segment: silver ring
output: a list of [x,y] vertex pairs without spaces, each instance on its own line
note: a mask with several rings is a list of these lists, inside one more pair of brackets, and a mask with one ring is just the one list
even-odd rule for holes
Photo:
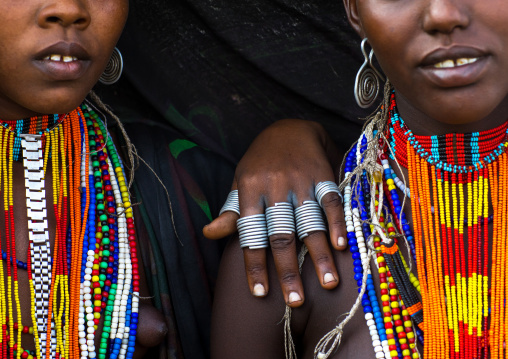
[[223,213],[227,211],[231,211],[237,213],[239,216],[240,214],[239,199],[238,194],[238,190],[234,190],[229,193],[225,203],[224,204],[219,213],[219,217]]
[[322,199],[326,194],[331,193],[331,192],[336,193],[342,198],[341,194],[338,187],[336,183],[332,181],[323,181],[325,182],[320,182],[316,185],[315,190],[315,197],[317,201],[318,205],[322,207]]
[[302,206],[295,209],[296,223],[297,231],[299,239],[302,240],[309,235],[310,232],[318,231],[322,231],[326,232],[327,230],[323,217],[321,208],[316,201],[304,201]]
[[274,206],[266,208],[265,212],[267,224],[268,232],[268,236],[280,234],[291,234],[295,232],[295,220],[294,216],[293,207],[291,203],[285,202],[278,202]]
[[247,247],[251,249],[255,249],[266,248],[269,246],[268,235],[266,225],[266,219],[264,214],[258,214],[239,218],[237,221],[237,226],[239,234],[240,247],[243,248]]

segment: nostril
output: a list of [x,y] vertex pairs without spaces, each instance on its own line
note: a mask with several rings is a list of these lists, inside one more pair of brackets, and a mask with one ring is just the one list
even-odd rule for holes
[[88,21],[84,18],[81,18],[77,20],[74,23],[74,24],[79,25],[85,24]]
[[55,16],[51,16],[47,18],[47,22],[56,23],[57,23],[61,20],[57,17]]

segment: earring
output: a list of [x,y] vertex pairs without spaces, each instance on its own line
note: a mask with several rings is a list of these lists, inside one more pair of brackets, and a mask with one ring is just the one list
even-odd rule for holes
[[357,104],[362,108],[368,108],[374,103],[379,93],[380,85],[380,79],[384,82],[384,76],[376,69],[372,63],[373,55],[374,57],[374,52],[372,48],[368,57],[365,47],[368,39],[364,38],[361,43],[361,49],[364,56],[365,60],[358,72],[356,78],[354,92]]
[[123,59],[121,54],[119,50],[115,47],[110,59],[103,73],[99,79],[100,82],[106,85],[110,85],[116,83],[120,79],[123,69]]

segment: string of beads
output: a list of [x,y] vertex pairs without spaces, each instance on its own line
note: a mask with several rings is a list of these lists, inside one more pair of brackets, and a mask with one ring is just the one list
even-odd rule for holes
[[[123,163],[102,121],[89,105],[84,104],[69,114],[37,117],[23,120],[0,123],[0,167],[2,171],[0,186],[3,195],[6,248],[1,248],[6,270],[0,266],[0,295],[0,358],[54,358],[59,359],[112,358],[132,358],[137,331],[139,298],[139,276],[134,221]],[[53,209],[56,223],[53,254],[48,265],[39,262],[33,248],[28,250],[26,264],[16,258],[16,248],[13,204],[13,162],[22,157],[20,134],[40,135],[41,149],[39,156],[43,164],[43,178],[49,169],[52,174]],[[42,288],[36,282],[42,273],[34,273],[32,268],[48,268],[45,281],[48,285],[47,301],[42,304],[46,327],[35,325],[40,311],[35,303]],[[27,270],[31,297],[29,314],[22,313],[18,288],[18,269]],[[21,335],[33,335],[35,351],[21,349]],[[17,329],[23,318],[34,323],[33,327],[24,326],[22,331]],[[100,336],[100,348],[95,347],[95,336]],[[102,317],[104,321],[102,332],[98,330]]]

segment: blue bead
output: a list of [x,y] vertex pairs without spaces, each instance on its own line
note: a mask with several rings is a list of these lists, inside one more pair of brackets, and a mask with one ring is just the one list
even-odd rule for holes
[[363,274],[361,273],[357,273],[354,275],[354,279],[361,282],[363,277]]
[[359,250],[360,249],[356,246],[351,246],[350,248],[350,252],[355,253],[353,252],[358,252]]
[[365,306],[363,309],[364,313],[370,313],[372,312],[372,308],[369,306]]
[[357,240],[355,239],[350,239],[348,242],[349,246],[356,246],[357,244]]
[[363,286],[362,285],[362,279],[358,279],[360,280],[356,279],[355,277],[355,280],[357,280],[357,285],[359,287]]

